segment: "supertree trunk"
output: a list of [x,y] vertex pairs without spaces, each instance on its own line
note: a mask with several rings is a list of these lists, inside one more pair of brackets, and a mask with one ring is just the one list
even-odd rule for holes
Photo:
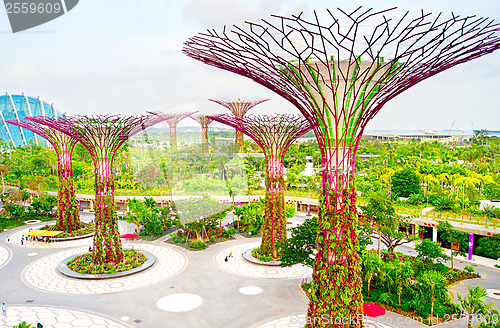
[[266,182],[265,212],[263,225],[262,240],[260,248],[261,255],[262,254],[278,258],[278,247],[286,238],[286,216],[285,218],[284,184],[283,161],[279,159],[269,159],[267,163]]
[[362,282],[360,271],[360,260],[357,252],[358,244],[357,226],[358,220],[355,204],[356,199],[352,181],[348,178],[351,173],[349,152],[339,148],[338,151],[326,151],[323,158],[324,168],[322,174],[323,186],[319,201],[319,208],[317,246],[318,252],[316,256],[311,289],[312,291],[308,312],[309,324],[305,327],[362,327],[362,318],[358,315],[363,313]]
[[243,133],[239,131],[235,131],[235,151],[238,152],[242,152],[244,147],[244,135]]
[[57,199],[58,203],[56,229],[68,232],[80,229],[81,225],[79,217],[79,211],[73,184],[73,175],[71,153],[58,153],[58,173],[60,182]]
[[202,149],[203,153],[208,153],[209,151],[209,147],[208,130],[208,126],[202,126]]
[[92,258],[94,263],[118,263],[123,257],[123,253],[119,236],[117,219],[114,201],[114,188],[112,168],[112,161],[96,161],[94,166],[95,170],[95,224],[94,247],[92,251]]
[[172,150],[176,151],[177,149],[177,143],[176,130],[176,126],[171,126],[170,129],[170,146]]

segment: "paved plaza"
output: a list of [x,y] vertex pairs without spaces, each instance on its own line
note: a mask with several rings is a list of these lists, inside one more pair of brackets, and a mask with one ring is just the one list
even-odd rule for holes
[[[257,247],[261,244],[257,242],[252,242],[229,247],[216,254],[215,261],[223,270],[236,274],[253,277],[278,279],[297,278],[308,277],[312,275],[312,269],[306,266],[299,264],[289,267],[282,268],[278,266],[273,266],[273,267],[262,265],[253,264],[245,260],[241,254],[246,251],[253,248]],[[233,255],[225,262],[225,258],[231,254]]]
[[82,311],[63,308],[53,307],[25,306],[9,306],[6,316],[0,316],[0,325],[3,327],[11,327],[23,321],[29,322],[43,322],[43,327],[64,328],[104,328],[108,327],[115,328],[130,327],[116,320],[99,315]]
[[[3,288],[0,294],[0,301],[8,305],[7,317],[0,316],[0,327],[10,327],[23,320],[29,323],[40,323],[47,327],[66,328],[81,327],[163,327],[187,328],[196,327],[219,328],[284,328],[299,327],[297,316],[307,311],[308,301],[300,287],[302,279],[311,275],[312,269],[299,265],[289,268],[271,267],[249,263],[240,255],[245,251],[259,245],[260,238],[245,238],[236,234],[236,239],[213,245],[202,251],[189,251],[179,246],[163,242],[123,241],[124,248],[133,248],[150,252],[157,257],[157,263],[143,272],[120,278],[97,280],[81,280],[62,276],[55,267],[65,258],[86,251],[92,239],[88,238],[83,246],[79,240],[65,243],[64,247],[54,247],[55,242],[46,247],[42,244],[21,246],[15,239],[30,228],[25,226],[0,233],[0,273]],[[452,288],[462,291],[469,285],[479,284],[490,289],[490,298],[486,301],[492,301],[500,289],[500,270],[479,266],[475,269],[485,278],[459,284]],[[389,324],[402,317],[388,311],[385,316],[376,318],[368,327],[373,328],[402,327],[419,328],[426,327],[416,322],[401,325]],[[120,220],[120,233],[132,233],[136,226]],[[6,243],[6,236],[14,236],[14,242]],[[449,324],[445,327],[466,327],[461,325]],[[232,253],[227,263],[224,258]],[[304,219],[294,218],[299,222]]]
[[123,243],[123,248],[133,248],[147,251],[155,255],[157,260],[154,266],[146,271],[116,279],[88,280],[73,279],[62,275],[55,269],[59,263],[70,256],[85,252],[87,248],[78,248],[49,255],[41,258],[29,265],[24,271],[23,280],[32,287],[45,291],[58,293],[79,294],[95,294],[119,292],[131,289],[140,288],[168,279],[180,273],[186,266],[187,260],[185,255],[175,250],[165,247],[148,244],[128,243]]

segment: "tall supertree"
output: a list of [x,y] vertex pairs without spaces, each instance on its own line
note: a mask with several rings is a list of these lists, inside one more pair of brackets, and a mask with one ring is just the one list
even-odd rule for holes
[[58,203],[56,229],[68,232],[80,229],[81,225],[78,206],[73,185],[72,155],[74,148],[78,141],[67,135],[61,132],[34,122],[17,120],[10,120],[6,122],[31,131],[45,139],[52,145],[57,155],[59,183],[58,195],[57,199]]
[[202,114],[199,114],[195,115],[190,116],[195,120],[201,125],[202,131],[202,147],[203,153],[208,153],[209,151],[208,127],[211,123],[214,120],[207,115]]
[[[252,108],[257,105],[269,100],[270,99],[227,99],[217,98],[208,100],[219,104],[227,108],[232,112],[235,117],[239,119],[243,119],[247,112]],[[240,152],[243,150],[244,144],[244,140],[243,133],[237,130],[235,133],[235,146],[237,147],[237,151]]]
[[177,149],[177,142],[176,129],[179,122],[185,118],[197,112],[193,112],[173,113],[151,112],[166,121],[169,126],[170,132],[170,146],[172,150],[176,151]]
[[25,117],[31,121],[45,125],[61,132],[80,142],[89,152],[93,160],[95,179],[95,223],[96,227],[93,244],[92,255],[93,262],[97,264],[104,263],[118,263],[124,257],[118,232],[118,226],[114,198],[113,163],[116,152],[129,137],[161,121],[160,117],[156,115],[130,116],[110,115],[98,115],[96,116],[74,116],[59,118],[52,118],[39,116],[35,117]]
[[265,183],[266,187],[265,208],[265,214],[262,232],[262,241],[259,251],[261,254],[271,256],[277,259],[278,247],[286,238],[286,223],[284,193],[284,159],[286,152],[292,143],[298,138],[312,129],[311,126],[303,116],[287,114],[274,114],[276,115],[264,116],[250,115],[241,119],[233,115],[223,115],[211,116],[211,118],[221,123],[228,125],[250,137],[256,144],[260,146],[264,153],[266,158],[266,170]]
[[[355,154],[363,131],[367,124],[388,101],[418,83],[451,67],[495,51],[500,47],[499,26],[489,19],[472,16],[460,17],[453,14],[449,18],[422,12],[413,17],[407,12],[398,16],[395,8],[377,12],[360,8],[348,13],[340,9],[337,17],[328,10],[320,19],[315,11],[312,19],[305,19],[303,14],[291,17],[273,16],[271,20],[258,23],[247,23],[246,28],[235,26],[231,32],[224,30],[220,33],[214,30],[189,38],[183,50],[186,55],[210,65],[230,71],[249,78],[275,92],[292,103],[312,125],[322,153],[322,191],[319,210],[318,248],[313,275],[311,303],[308,311],[309,327],[340,326],[360,327],[362,323],[356,316],[362,312],[362,301],[359,257],[356,251],[358,245],[357,220],[353,179]],[[353,321],[334,325],[320,320],[323,316]],[[395,20],[388,17],[394,14]]]

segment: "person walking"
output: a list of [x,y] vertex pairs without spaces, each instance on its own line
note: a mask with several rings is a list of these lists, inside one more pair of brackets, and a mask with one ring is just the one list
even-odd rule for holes
[[7,314],[7,307],[4,302],[3,304],[2,302],[2,308],[1,306],[2,313],[5,317]]

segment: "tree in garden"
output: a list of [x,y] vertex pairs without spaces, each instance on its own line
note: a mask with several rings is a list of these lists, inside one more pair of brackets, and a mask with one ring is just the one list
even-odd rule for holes
[[[450,244],[451,254],[451,268],[454,269],[454,256],[458,255],[465,256],[468,249],[468,237],[466,233],[456,230],[453,227],[448,221],[440,221],[437,228],[439,233],[441,231],[441,239],[446,242]],[[452,249],[455,247],[452,245],[455,245],[456,249]]]
[[493,182],[488,182],[490,183],[485,183],[483,187],[483,194],[487,199],[494,200],[500,200],[500,184]]
[[30,121],[48,126],[69,136],[81,143],[90,153],[94,165],[95,179],[95,231],[92,252],[92,261],[96,264],[120,262],[123,257],[123,253],[118,232],[118,225],[114,200],[113,162],[117,151],[124,142],[131,136],[161,121],[164,118],[157,115],[128,116],[112,115],[99,115],[97,116],[74,116],[59,118],[52,118],[39,116],[35,117],[27,117]]
[[318,225],[317,219],[316,217],[306,218],[303,224],[291,229],[291,237],[284,240],[284,244],[280,248],[280,265],[283,267],[290,266],[299,263],[306,265],[310,267],[314,267],[314,255],[317,250],[316,245],[316,241]]
[[[215,99],[208,99],[211,101],[221,105],[229,109],[234,116],[239,119],[243,119],[247,112],[252,108],[257,105],[269,100],[270,99],[226,99],[219,98]],[[235,146],[237,147],[236,152],[242,152],[244,145],[244,133],[236,129],[235,136]]]
[[160,234],[163,230],[163,226],[160,220],[160,209],[155,207],[154,204],[152,207],[150,200],[153,198],[147,198],[142,202],[138,201],[138,200],[134,198],[129,200],[128,205],[130,212],[128,212],[124,218],[127,222],[137,224],[136,233],[141,234],[141,225],[145,226],[144,227],[144,233],[148,235],[152,236]]
[[399,197],[408,197],[413,194],[419,194],[421,190],[420,183],[420,179],[414,170],[408,168],[396,172],[392,175],[391,182],[391,190]]
[[198,115],[192,115],[191,117],[195,120],[201,125],[202,131],[202,147],[203,153],[208,153],[209,151],[208,129],[208,127],[213,120],[206,115],[200,114],[196,114]]
[[[232,32],[211,30],[188,39],[183,50],[186,55],[205,63],[249,78],[273,91],[292,103],[312,125],[321,150],[323,164],[321,205],[319,215],[318,248],[312,286],[313,293],[308,313],[311,323],[307,326],[325,326],[316,319],[324,315],[334,318],[356,318],[362,311],[360,267],[357,246],[355,196],[353,189],[354,161],[361,136],[366,125],[388,101],[418,83],[456,65],[495,51],[500,47],[500,41],[497,35],[499,27],[489,19],[453,16],[447,19],[422,12],[412,18],[407,12],[396,19],[389,19],[394,9],[376,12],[359,8],[351,12],[340,11],[339,17],[329,11],[323,24],[315,13],[313,19],[307,19],[305,14],[289,17],[277,16],[259,23],[247,23],[247,28],[234,27]],[[360,320],[353,319],[352,328],[361,326]]]
[[379,197],[371,197],[367,205],[360,207],[362,211],[362,215],[368,219],[372,219],[379,233],[379,240],[387,247],[387,258],[391,259],[395,257],[393,253],[396,247],[413,241],[417,238],[416,234],[412,234],[410,227],[410,225],[412,218],[407,216],[398,215],[389,200]]
[[430,318],[433,318],[435,299],[445,297],[448,291],[446,278],[439,272],[434,270],[432,270],[423,273],[418,279],[418,281],[420,284],[422,293],[430,293],[431,309]]
[[151,112],[149,113],[154,114],[166,121],[169,126],[170,132],[170,148],[175,151],[177,150],[177,138],[176,129],[179,122],[185,118],[197,112],[193,112],[173,113]]
[[207,226],[216,227],[220,226],[216,221],[222,220],[225,216],[230,207],[223,203],[220,203],[214,199],[206,196],[201,197],[203,198],[195,198],[183,199],[175,202],[175,207],[181,224],[185,225],[189,230],[195,233],[198,241],[203,241],[203,233],[208,237],[206,230]]
[[443,262],[450,259],[444,252],[440,245],[436,242],[432,241],[429,239],[425,239],[417,245],[416,245],[415,249],[418,254],[417,257],[432,261]]
[[277,114],[270,116],[263,116],[251,115],[243,118],[239,118],[233,115],[225,115],[209,116],[219,122],[228,125],[250,137],[254,142],[260,146],[266,157],[266,175],[265,182],[266,186],[265,207],[265,214],[262,232],[262,241],[259,249],[260,255],[271,256],[276,259],[278,256],[278,247],[286,238],[286,222],[284,192],[285,185],[284,178],[284,158],[287,150],[294,141],[304,134],[311,130],[310,124],[302,117],[298,115],[284,114]]
[[[468,295],[464,296],[460,294],[456,294],[462,309],[467,315],[467,327],[469,328],[473,327],[472,324],[473,317],[477,318],[480,314],[483,318],[487,318],[491,319],[490,322],[494,322],[493,318],[498,318],[498,311],[493,308],[494,304],[495,303],[485,304],[484,298],[488,295],[485,289],[480,286],[468,286]],[[487,327],[494,327],[488,325]],[[496,323],[498,324],[498,320]]]
[[370,297],[370,286],[372,280],[379,270],[381,265],[381,260],[379,256],[375,253],[370,251],[364,251],[361,256],[362,260],[362,269],[361,271],[363,275],[363,279],[367,284],[367,296]]
[[70,232],[80,229],[81,226],[77,201],[75,196],[75,192],[73,184],[73,178],[72,155],[74,148],[78,141],[70,136],[63,133],[55,129],[29,121],[5,121],[11,124],[24,128],[33,132],[47,140],[53,147],[57,155],[59,186],[58,190],[57,203],[58,208],[57,213],[57,221],[55,225],[55,229]]
[[403,292],[404,288],[408,287],[414,275],[414,271],[410,264],[404,262],[398,261],[393,261],[389,267],[389,275],[392,281],[395,286],[398,297],[398,305],[401,305],[401,296]]

